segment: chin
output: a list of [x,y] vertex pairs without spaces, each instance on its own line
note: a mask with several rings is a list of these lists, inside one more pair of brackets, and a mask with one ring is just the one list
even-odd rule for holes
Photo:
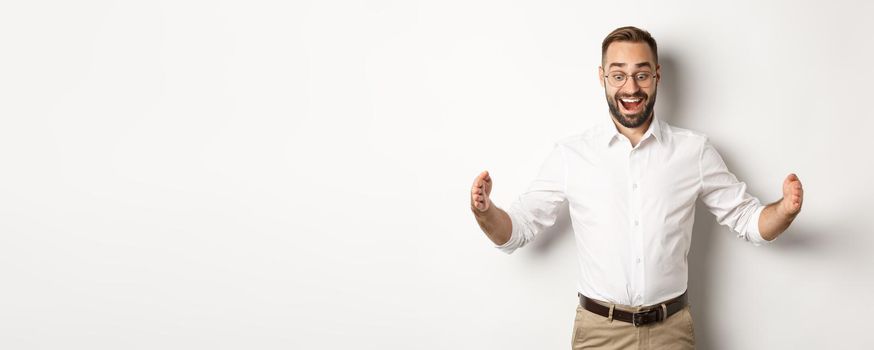
[[645,108],[644,111],[639,114],[631,115],[627,115],[619,111],[620,107],[612,104],[610,106],[610,111],[613,117],[622,125],[628,128],[636,128],[642,126],[655,112],[650,108]]

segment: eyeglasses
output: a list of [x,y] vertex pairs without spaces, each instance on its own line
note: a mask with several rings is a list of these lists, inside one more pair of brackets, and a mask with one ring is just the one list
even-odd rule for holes
[[[609,84],[614,87],[618,88],[623,86],[628,81],[626,72],[611,72],[604,76]],[[654,74],[647,72],[636,72],[632,76],[636,83],[639,87],[644,88],[649,87],[655,78]]]

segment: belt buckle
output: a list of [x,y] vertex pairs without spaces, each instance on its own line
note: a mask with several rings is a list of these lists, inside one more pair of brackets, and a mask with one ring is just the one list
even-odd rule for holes
[[[642,316],[646,313],[633,313],[632,316],[632,324],[636,327],[638,327],[642,325],[641,321],[643,317]],[[637,317],[640,316],[642,317]]]
[[656,321],[660,321],[664,319],[660,316],[662,316],[661,309],[652,309],[642,312],[632,313],[632,324],[636,327],[646,324],[642,321],[646,320],[649,321],[650,319],[650,315],[654,310],[656,313]]

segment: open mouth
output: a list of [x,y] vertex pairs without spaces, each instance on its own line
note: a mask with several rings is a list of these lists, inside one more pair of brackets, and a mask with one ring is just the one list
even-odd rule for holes
[[621,105],[623,109],[624,109],[628,112],[634,113],[639,111],[642,109],[644,101],[642,98],[636,97],[632,97],[630,98],[623,98],[619,99]]

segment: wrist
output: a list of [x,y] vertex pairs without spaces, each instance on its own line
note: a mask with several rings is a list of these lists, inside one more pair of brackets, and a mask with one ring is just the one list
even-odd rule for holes
[[790,213],[785,207],[785,202],[784,204],[785,197],[780,199],[776,206],[776,212],[779,217],[785,221],[790,222],[797,216],[798,212]]
[[489,202],[488,208],[484,211],[481,210],[477,208],[473,205],[471,205],[471,209],[475,216],[478,220],[487,218],[489,216],[495,211],[493,203]]

